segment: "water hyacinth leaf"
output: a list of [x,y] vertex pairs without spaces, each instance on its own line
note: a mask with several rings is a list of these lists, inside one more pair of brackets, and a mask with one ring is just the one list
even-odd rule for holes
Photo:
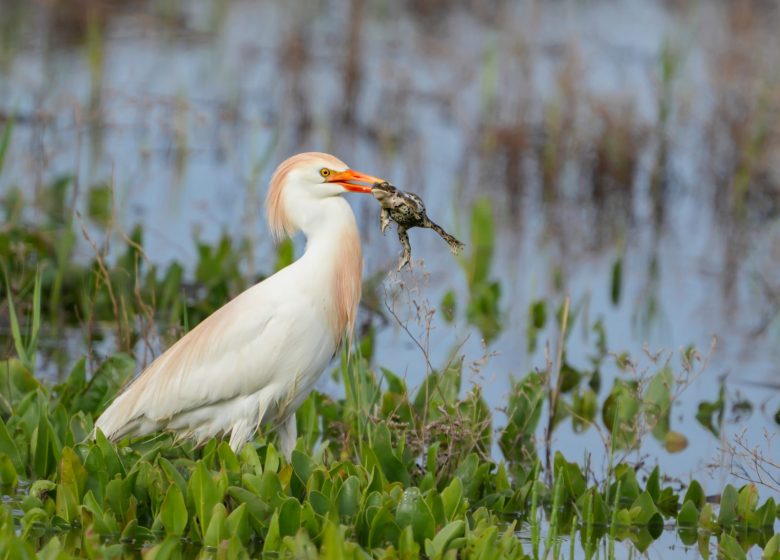
[[180,489],[176,484],[171,484],[169,487],[164,499],[160,511],[161,521],[167,534],[179,536],[183,535],[186,528],[189,516],[184,498]]
[[724,527],[730,527],[734,525],[738,519],[737,504],[738,506],[739,496],[737,490],[732,485],[728,484],[724,489],[721,495],[720,508],[718,518],[718,523]]
[[301,482],[305,485],[314,469],[314,463],[309,457],[297,450],[293,450],[291,460],[294,472]]
[[572,427],[576,433],[582,433],[590,427],[595,419],[598,409],[597,395],[589,386],[583,390],[575,393],[572,400]]
[[223,441],[219,443],[217,450],[217,454],[219,458],[220,465],[222,469],[228,472],[237,474],[241,472],[241,464],[233,451],[227,441]]
[[32,437],[31,453],[33,465],[33,473],[40,478],[45,478],[56,469],[57,459],[60,456],[59,445],[48,417],[46,406],[41,406],[39,409],[38,423]]
[[718,558],[725,558],[731,560],[745,560],[747,557],[744,551],[736,538],[725,532],[720,535],[718,542]]
[[440,530],[432,540],[428,539],[425,543],[425,550],[427,555],[432,558],[436,558],[440,557],[447,551],[450,544],[456,539],[465,535],[465,522],[462,520],[457,520],[449,523]]
[[449,521],[453,520],[456,515],[460,513],[463,495],[463,485],[461,479],[458,477],[454,477],[448,486],[442,491],[441,496],[445,518]]
[[10,457],[6,454],[0,452],[0,485],[7,490],[14,490],[18,484],[18,476],[17,471]]
[[214,505],[211,514],[209,524],[204,536],[203,542],[206,547],[217,548],[220,544],[227,536],[225,528],[225,521],[227,517],[227,511],[223,503],[218,503]]
[[182,557],[181,551],[182,547],[182,542],[178,537],[170,536],[160,543],[152,547],[143,557],[147,560],[171,560],[178,559]]
[[257,533],[261,533],[268,528],[267,522],[272,513],[271,508],[260,498],[251,492],[243,488],[235,487],[231,487],[227,490],[230,497],[240,504],[246,506],[246,510],[248,514],[248,520],[253,531]]
[[0,452],[9,458],[16,469],[23,472],[27,469],[22,459],[18,447],[9,433],[6,425],[2,418],[0,418]]
[[776,506],[774,498],[770,497],[764,504],[749,516],[748,521],[749,526],[762,530],[768,527],[773,527],[776,517],[780,519],[780,509]]
[[748,483],[739,490],[736,510],[739,518],[743,520],[748,520],[755,511],[759,499],[757,486],[752,483]]
[[389,506],[385,505],[380,508],[371,521],[369,531],[368,546],[371,548],[380,546],[387,542],[398,542],[401,530]]
[[386,478],[390,482],[400,482],[407,487],[410,483],[409,473],[400,459],[396,456],[390,440],[390,433],[386,425],[382,424],[377,426],[374,436],[374,451],[379,462],[379,465]]
[[433,538],[435,531],[435,520],[428,506],[422,496],[418,488],[412,487],[405,490],[396,511],[396,521],[399,527],[404,528],[411,526],[414,536],[415,541],[420,545],[424,544],[425,539]]
[[279,530],[281,537],[290,536],[294,535],[300,527],[301,507],[300,503],[294,498],[286,499],[279,510]]
[[767,542],[763,549],[761,559],[764,560],[780,560],[780,532],[771,538]]
[[56,492],[56,515],[66,522],[72,524],[80,518],[79,505],[79,501],[73,490],[70,486],[63,484],[58,484]]
[[717,400],[713,402],[703,401],[699,403],[696,418],[699,423],[713,434],[716,438],[720,438],[720,431],[722,426],[725,409],[725,384],[721,383]]
[[271,472],[276,473],[279,469],[281,462],[280,457],[273,444],[269,444],[266,448],[266,452],[265,461],[263,467],[263,472]]
[[225,521],[225,527],[228,535],[236,536],[242,544],[246,544],[249,540],[251,536],[251,528],[249,522],[249,517],[247,504],[242,503],[232,511]]
[[671,392],[673,388],[674,380],[674,376],[669,366],[665,367],[653,377],[645,390],[643,397],[643,405],[647,422],[652,428],[652,433],[655,438],[662,441],[669,430],[669,422],[671,403]]
[[123,463],[119,455],[115,446],[109,442],[101,430],[96,430],[96,443],[102,455],[107,474],[112,478],[118,475],[122,477],[126,477],[126,471]]
[[188,493],[192,503],[198,522],[201,538],[205,538],[205,533],[208,528],[213,510],[215,505],[222,501],[222,494],[217,483],[202,461],[198,461],[189,481],[188,486]]
[[509,404],[507,412],[508,421],[499,438],[499,444],[505,458],[519,462],[526,462],[535,457],[535,448],[533,444],[534,435],[540,419],[544,400],[544,376],[540,373],[531,373],[514,386],[509,398]]
[[698,524],[700,514],[696,506],[692,500],[686,500],[677,517],[677,522],[680,527],[696,527]]
[[354,516],[358,509],[360,497],[360,480],[355,476],[350,476],[342,485],[339,491],[336,499],[338,506],[339,515],[349,517]]
[[705,505],[706,497],[703,489],[698,481],[694,479],[692,480],[684,497],[684,502],[691,501],[697,509],[701,509]]
[[606,428],[610,431],[614,445],[619,449],[633,448],[637,442],[637,417],[641,407],[637,394],[637,382],[631,382],[620,379],[615,379],[612,391],[604,403],[602,410],[602,419]]

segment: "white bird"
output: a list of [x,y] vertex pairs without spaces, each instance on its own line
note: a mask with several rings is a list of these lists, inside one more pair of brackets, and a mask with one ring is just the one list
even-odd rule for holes
[[281,450],[289,459],[297,441],[295,413],[339,348],[344,338],[351,338],[361,293],[362,277],[362,253],[355,218],[349,204],[340,195],[347,191],[371,193],[370,185],[382,180],[353,170],[333,155],[312,152],[299,154],[284,161],[272,176],[266,201],[268,225],[277,239],[302,231],[306,237],[305,252],[297,261],[247,290],[209,316],[149,365],[105,410],[95,424],[111,441],[165,430],[200,443],[211,437],[230,435],[230,447],[236,452],[263,423],[278,431]]

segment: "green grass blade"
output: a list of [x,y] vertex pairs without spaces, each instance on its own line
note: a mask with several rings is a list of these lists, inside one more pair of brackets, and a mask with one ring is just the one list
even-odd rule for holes
[[2,172],[4,165],[5,159],[10,142],[14,126],[14,122],[13,117],[7,121],[2,134],[2,137],[0,137],[0,173]]

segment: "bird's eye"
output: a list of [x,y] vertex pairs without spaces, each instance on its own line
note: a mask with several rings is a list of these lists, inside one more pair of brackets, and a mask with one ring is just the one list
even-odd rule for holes
[[327,168],[323,168],[320,170],[320,174],[323,178],[327,178],[331,173],[331,171]]

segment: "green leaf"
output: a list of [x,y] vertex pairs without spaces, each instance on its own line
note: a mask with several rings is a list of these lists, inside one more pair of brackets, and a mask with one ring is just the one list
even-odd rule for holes
[[291,458],[291,462],[293,467],[293,470],[303,484],[305,485],[315,467],[314,462],[305,454],[297,450],[293,450]]
[[690,484],[684,498],[684,501],[691,501],[697,509],[701,509],[704,505],[706,500],[705,494],[700,484],[697,480],[693,479]]
[[182,542],[177,536],[168,536],[165,540],[153,547],[143,555],[145,560],[169,560],[180,559],[182,556]]
[[613,305],[617,306],[620,301],[622,289],[622,264],[623,262],[622,257],[618,257],[613,264],[611,278],[611,301]]
[[681,527],[694,527],[698,526],[699,516],[699,512],[693,501],[686,500],[677,517],[677,524]]
[[336,501],[338,505],[339,516],[353,517],[357,513],[361,494],[360,489],[360,480],[354,475],[347,478],[344,482],[339,490]]
[[6,156],[10,143],[15,122],[13,117],[6,121],[3,131],[2,136],[0,136],[0,173],[2,172],[4,165]]
[[719,509],[718,524],[724,527],[729,527],[734,525],[738,519],[737,510],[737,506],[739,497],[737,491],[732,485],[728,484],[724,489],[721,495],[720,510]]
[[223,540],[227,538],[227,534],[225,530],[225,522],[227,514],[224,504],[220,503],[216,503],[212,510],[209,523],[204,538],[204,545],[208,547],[217,548]]
[[633,448],[637,442],[637,432],[638,414],[640,410],[640,402],[637,396],[637,383],[633,381],[625,381],[621,379],[615,379],[612,391],[604,403],[602,409],[602,417],[605,427],[610,431],[614,445],[618,449]]
[[198,461],[193,472],[188,485],[188,493],[192,501],[200,530],[201,537],[205,538],[206,529],[208,529],[214,507],[218,503],[222,501],[222,495],[217,484],[213,478],[210,472],[206,467],[203,461]]
[[225,521],[225,525],[228,535],[233,535],[237,537],[242,544],[247,544],[251,536],[251,529],[249,523],[249,517],[248,508],[246,503],[242,503],[232,511]]
[[459,512],[461,507],[463,494],[463,484],[460,478],[454,477],[448,486],[442,491],[441,495],[444,511],[445,519],[452,521]]
[[[456,520],[449,523],[438,532],[432,541],[426,541],[426,554],[431,557],[444,554],[447,550],[451,542],[455,539],[461,537],[465,534],[465,522],[462,520]],[[430,551],[428,544],[431,544]]]
[[0,452],[9,458],[17,470],[24,472],[26,467],[22,460],[18,449],[14,441],[11,437],[5,423],[1,417],[0,419]]
[[669,430],[669,422],[671,403],[671,394],[674,383],[674,377],[671,369],[667,366],[654,376],[645,390],[643,397],[643,404],[645,412],[645,416],[655,438],[662,441]]
[[763,560],[780,560],[780,533],[777,533],[768,541],[764,547],[761,558]]
[[12,460],[7,454],[0,452],[0,485],[6,488],[15,489],[18,483],[18,476]]
[[420,545],[424,544],[425,539],[434,538],[435,528],[435,522],[432,513],[423,499],[418,488],[412,487],[405,490],[396,511],[396,521],[401,530],[411,525],[415,540]]
[[754,512],[757,506],[759,497],[756,485],[752,483],[748,483],[739,490],[736,510],[740,519],[744,520],[748,520]]
[[739,543],[734,537],[727,533],[722,533],[719,539],[718,546],[718,558],[721,558],[731,560],[744,560],[747,558],[745,553]]
[[295,498],[288,498],[282,505],[279,511],[279,532],[282,537],[295,535],[300,527],[301,505]]
[[169,487],[164,499],[160,511],[161,521],[168,535],[183,536],[186,528],[188,520],[188,513],[183,495],[178,485],[172,483]]
[[389,430],[385,424],[381,424],[376,427],[374,438],[374,444],[373,449],[377,457],[380,466],[386,478],[390,482],[400,482],[405,486],[410,485],[410,477],[408,472],[401,461],[395,454],[391,445]]

